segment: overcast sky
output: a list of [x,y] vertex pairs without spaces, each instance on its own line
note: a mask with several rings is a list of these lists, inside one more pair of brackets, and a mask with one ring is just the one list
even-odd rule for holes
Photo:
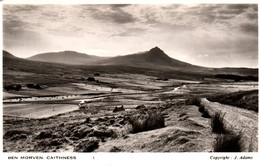
[[3,8],[3,48],[18,57],[28,57],[40,53],[58,51],[71,50],[99,56],[109,56],[124,55],[148,50],[156,46],[160,47],[166,54],[173,58],[198,65],[213,67],[258,67],[258,10],[257,5],[235,5],[229,4],[189,5],[160,5],[156,4],[150,5],[49,5],[9,5],[5,4]]

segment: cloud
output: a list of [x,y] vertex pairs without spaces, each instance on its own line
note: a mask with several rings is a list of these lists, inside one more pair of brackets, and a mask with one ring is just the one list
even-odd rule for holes
[[110,6],[113,8],[122,8],[127,7],[132,5],[130,4],[111,4]]
[[142,34],[146,32],[147,30],[148,29],[141,28],[135,27],[137,28],[128,28],[126,29],[122,32],[113,34],[112,36],[134,36]]
[[110,6],[104,5],[99,5],[98,10],[94,9],[95,10],[92,10],[91,16],[95,19],[101,20],[105,22],[109,21],[117,24],[121,24],[132,23],[136,21],[136,19],[132,14],[125,12],[122,8],[127,6],[123,5],[114,5]]
[[206,58],[210,56],[207,54],[200,54],[199,56],[198,54],[198,58]]
[[251,35],[251,33],[255,35],[259,34],[258,33],[258,25],[256,24],[247,23],[244,23],[240,24],[240,26],[241,31],[242,31],[246,33],[250,33]]
[[243,10],[247,9],[253,5],[247,4],[231,4],[227,5],[228,7],[228,9],[235,10],[239,10],[243,11]]
[[33,12],[41,8],[40,6],[35,5],[19,4],[20,5],[12,4],[4,4],[3,7],[3,11],[4,9],[5,13],[13,13],[11,12],[24,13]]
[[258,13],[247,13],[247,18],[249,18],[251,20],[257,20],[258,18]]

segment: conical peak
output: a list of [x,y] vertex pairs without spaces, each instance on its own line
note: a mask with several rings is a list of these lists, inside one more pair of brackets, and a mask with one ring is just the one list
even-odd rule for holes
[[152,51],[163,51],[158,47],[157,46],[151,49],[149,50]]
[[162,50],[158,47],[157,46],[149,50],[150,53],[155,54],[166,54],[162,51],[164,50]]

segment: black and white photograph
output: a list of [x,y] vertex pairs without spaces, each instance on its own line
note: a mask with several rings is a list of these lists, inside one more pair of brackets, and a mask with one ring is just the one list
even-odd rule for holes
[[89,4],[42,4],[32,3],[22,4],[4,3],[2,7],[2,56],[2,129],[3,153],[165,153],[237,153],[258,152],[258,3],[231,3],[227,4],[201,3],[175,3],[137,4],[133,3]]

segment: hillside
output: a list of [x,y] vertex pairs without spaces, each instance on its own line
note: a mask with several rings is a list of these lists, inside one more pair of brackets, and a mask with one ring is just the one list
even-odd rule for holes
[[8,52],[4,50],[3,51],[3,58],[4,60],[8,59],[12,59],[17,58],[15,56]]
[[90,64],[95,61],[102,59],[103,59],[102,57],[94,56],[81,53],[80,53],[73,51],[64,51],[62,52],[54,52],[38,54],[29,58],[28,59],[28,60],[44,62],[58,63],[65,64],[77,65]]
[[240,91],[238,92],[225,94],[217,95],[214,96],[209,98],[210,101],[218,102],[221,103],[247,109],[250,110],[254,110],[252,111],[258,112],[258,90],[253,90],[249,91]]

